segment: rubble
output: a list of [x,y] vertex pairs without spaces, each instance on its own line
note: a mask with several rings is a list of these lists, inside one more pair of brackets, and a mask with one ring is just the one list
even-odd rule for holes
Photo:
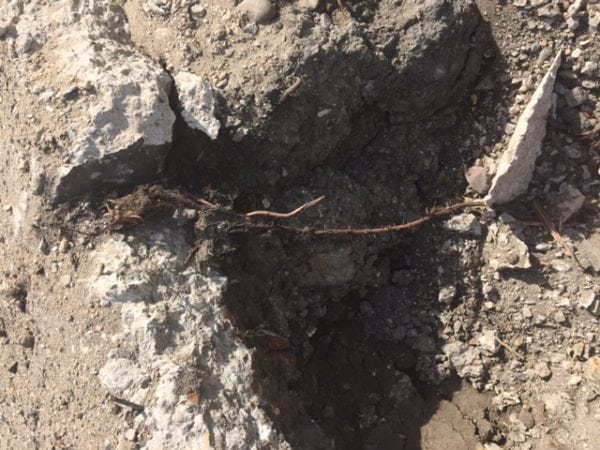
[[182,71],[174,76],[174,80],[182,107],[181,115],[190,127],[202,131],[213,140],[217,138],[221,125],[219,121],[215,116],[215,102],[212,87],[198,76],[191,73]]
[[562,55],[560,51],[554,59],[540,84],[518,120],[515,130],[507,147],[498,163],[497,171],[486,199],[488,205],[507,203],[525,192],[533,175],[536,160],[541,151],[542,141],[546,132],[546,121],[552,102],[552,93],[557,72],[562,62]]

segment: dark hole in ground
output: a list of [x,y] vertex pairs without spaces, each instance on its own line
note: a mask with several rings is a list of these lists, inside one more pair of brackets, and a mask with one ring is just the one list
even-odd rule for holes
[[[439,336],[444,325],[440,320],[439,288],[448,283],[457,285],[459,296],[470,296],[472,309],[463,326],[465,334],[476,320],[479,308],[477,292],[480,288],[475,268],[466,266],[461,255],[447,246],[448,237],[436,223],[409,234],[359,238],[311,238],[273,232],[259,233],[211,226],[210,215],[196,237],[214,242],[214,263],[230,279],[224,301],[242,340],[254,349],[255,386],[264,408],[289,443],[296,449],[415,449],[421,447],[421,427],[428,422],[442,397],[448,397],[460,386],[451,382],[441,389],[431,383],[446,377],[441,359]],[[327,202],[285,222],[297,226],[364,227],[403,222],[419,216],[425,208],[450,200],[464,191],[463,170],[480,153],[478,142],[472,137],[474,121],[480,120],[483,108],[476,112],[465,102],[416,123],[396,123],[374,105],[366,106],[353,117],[350,136],[339,145],[343,148],[322,162],[296,170],[293,177],[270,180],[271,160],[265,170],[252,156],[268,151],[265,142],[249,139],[240,144],[223,137],[212,143],[206,136],[189,129],[179,116],[176,124],[174,149],[167,162],[167,177],[181,189],[226,203],[239,213],[255,209],[289,210],[319,195],[327,196]],[[499,93],[483,92],[478,95],[488,104],[486,113],[495,118],[495,108],[501,98]],[[491,430],[475,430],[473,442],[490,437]],[[482,71],[499,73],[503,67],[497,59]]]

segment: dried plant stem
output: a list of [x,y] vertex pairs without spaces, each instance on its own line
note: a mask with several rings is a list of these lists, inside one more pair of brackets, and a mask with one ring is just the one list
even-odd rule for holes
[[257,211],[253,211],[245,214],[246,217],[250,217],[263,216],[275,218],[290,218],[298,214],[308,208],[316,205],[324,200],[326,196],[321,196],[313,200],[304,204],[290,212],[286,213],[281,213],[261,210]]
[[485,206],[484,200],[468,200],[463,202],[440,208],[433,209],[423,216],[413,221],[406,223],[373,228],[347,228],[343,229],[333,228],[297,227],[262,224],[253,224],[252,226],[256,228],[270,229],[278,229],[297,234],[321,236],[357,236],[374,235],[401,232],[414,229],[434,219],[450,215],[459,210],[469,207]]

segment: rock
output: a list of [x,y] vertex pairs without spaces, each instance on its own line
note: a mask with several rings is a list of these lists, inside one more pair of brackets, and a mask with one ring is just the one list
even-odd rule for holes
[[187,72],[179,72],[174,79],[181,104],[183,108],[181,113],[183,118],[190,127],[202,131],[213,140],[217,138],[221,124],[215,116],[215,101],[211,86],[201,78],[194,74]]
[[486,194],[489,188],[490,184],[490,178],[487,169],[484,167],[475,165],[469,168],[465,174],[466,179],[470,188],[474,191],[480,194]]
[[197,20],[201,19],[205,17],[207,13],[206,8],[205,8],[200,4],[195,4],[190,7],[190,13],[191,17],[195,20]]
[[596,383],[600,383],[600,356],[594,356],[584,363],[583,371],[585,378],[589,381]]
[[550,416],[556,417],[560,417],[562,419],[566,419],[572,415],[573,407],[572,400],[568,393],[564,392],[553,392],[542,395],[543,400],[545,404],[545,407]]
[[535,365],[534,369],[534,373],[542,379],[547,380],[551,377],[552,373],[548,363],[544,362],[539,362]]
[[248,16],[255,24],[263,24],[272,20],[278,12],[269,0],[244,0],[237,6],[240,10],[248,14]]
[[531,267],[530,257],[527,245],[516,235],[521,233],[518,227],[512,218],[506,214],[502,214],[500,222],[489,225],[488,239],[484,245],[483,255],[491,267],[497,270],[508,269],[527,269]]
[[593,61],[587,61],[581,70],[581,73],[588,76],[594,76],[598,74],[598,70],[599,66],[597,62]]
[[484,376],[486,371],[480,356],[480,352],[478,349],[459,342],[454,342],[443,346],[443,352],[447,355],[452,366],[461,378],[467,378],[473,381],[480,381]]
[[488,205],[507,203],[525,192],[533,175],[536,160],[541,151],[541,144],[546,132],[546,119],[552,103],[552,95],[556,74],[561,64],[562,59],[560,51],[556,56],[549,69],[534,93],[517,122],[516,129],[498,163],[497,173],[493,180],[489,193],[485,199]]
[[170,7],[169,3],[165,0],[147,0],[143,3],[142,8],[145,12],[157,15],[161,17],[168,17],[170,14]]
[[517,393],[509,391],[505,391],[497,395],[492,398],[492,403],[502,412],[506,407],[511,406],[517,405],[521,403],[521,401]]
[[569,107],[576,107],[584,103],[587,99],[587,95],[584,89],[578,86],[570,90],[567,90],[565,94],[565,101]]
[[513,0],[513,5],[514,5],[520,8],[523,8],[527,6],[527,0]]
[[562,311],[558,310],[560,311],[555,312],[553,316],[555,322],[562,325],[569,323],[565,315]]
[[320,0],[300,0],[298,4],[299,7],[303,9],[310,10],[316,10],[319,6]]
[[596,232],[591,236],[575,243],[575,244],[580,262],[585,268],[589,268],[596,272],[600,272],[600,232]]
[[447,286],[440,289],[438,296],[438,301],[443,304],[445,305],[449,305],[454,301],[456,294],[456,287],[453,285],[449,286]]
[[484,329],[478,339],[479,344],[482,350],[486,351],[488,353],[493,355],[497,353],[499,349],[499,345],[496,338],[497,334],[496,330]]
[[581,307],[587,310],[592,314],[596,316],[600,316],[600,299],[596,295],[594,291],[590,289],[585,290],[580,294],[579,303]]
[[76,85],[84,95],[61,106],[55,122],[46,125],[57,136],[68,136],[64,150],[64,162],[55,170],[49,171],[51,188],[50,196],[55,204],[90,193],[120,186],[128,186],[156,179],[170,147],[175,116],[169,105],[168,95],[171,87],[169,76],[162,68],[132,46],[129,41],[126,20],[120,8],[105,8],[103,21],[92,15],[99,13],[82,6],[81,11],[71,13],[66,2],[62,2],[62,15],[46,13],[51,20],[64,20],[59,24],[47,23],[49,44],[43,46],[37,53],[36,67],[28,69],[32,77],[43,80],[49,85]]
[[534,427],[535,425],[535,420],[532,413],[526,410],[522,410],[517,417],[518,420],[524,425],[526,429],[530,429]]
[[449,230],[458,232],[458,233],[469,236],[477,237],[481,236],[482,229],[481,224],[479,220],[475,215],[468,213],[464,213],[459,215],[454,216],[444,223],[444,228]]

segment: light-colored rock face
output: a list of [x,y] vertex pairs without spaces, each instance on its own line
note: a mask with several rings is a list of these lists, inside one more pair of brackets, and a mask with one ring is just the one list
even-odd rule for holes
[[491,187],[486,199],[488,205],[498,205],[506,203],[525,193],[533,176],[536,160],[541,152],[542,141],[546,133],[546,120],[552,104],[552,94],[557,73],[562,63],[562,54],[559,52],[518,120],[516,127],[507,148],[498,163],[498,168]]
[[175,116],[169,105],[170,78],[163,69],[131,45],[126,20],[119,7],[108,1],[95,2],[93,6],[73,5],[66,0],[47,5],[42,2],[30,2],[21,10],[12,11],[16,22],[14,40],[16,70],[22,72],[21,88],[35,92],[48,115],[39,119],[45,140],[58,142],[59,155],[53,170],[49,170],[50,196],[56,201],[62,201],[104,188],[155,179],[170,146]]
[[220,127],[220,123],[214,115],[215,109],[215,102],[211,86],[205,81],[197,75],[187,72],[179,72],[174,78],[182,109],[181,115],[190,128],[197,129],[203,132],[213,140],[217,138]]
[[99,299],[101,304],[113,303],[121,307],[122,331],[111,339],[116,345],[98,375],[102,383],[111,394],[144,407],[145,413],[136,416],[134,430],[146,443],[146,449],[183,448],[198,448],[199,442],[208,442],[210,436],[216,448],[247,449],[263,445],[286,448],[286,442],[278,442],[270,422],[258,407],[253,389],[252,353],[233,336],[226,320],[221,295],[226,279],[215,274],[200,274],[195,268],[181,269],[186,253],[183,238],[167,228],[138,235],[142,258],[124,241],[112,238],[101,244],[95,254],[95,260],[104,261],[103,272],[90,280],[91,296]]

